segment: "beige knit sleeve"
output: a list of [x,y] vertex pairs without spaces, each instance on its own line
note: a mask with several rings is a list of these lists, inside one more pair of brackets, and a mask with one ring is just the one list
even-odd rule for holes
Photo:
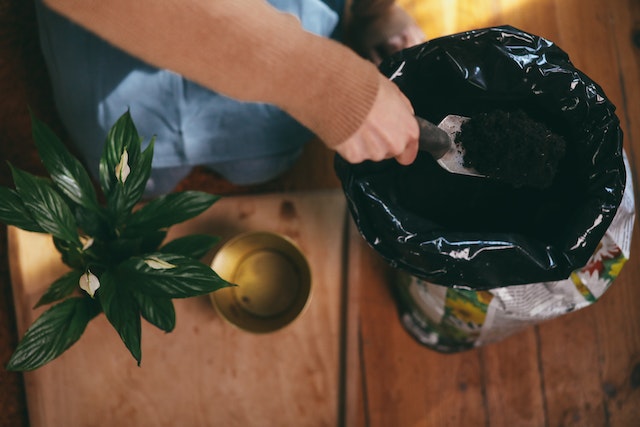
[[306,32],[295,17],[278,11],[262,0],[46,0],[50,7],[127,52],[153,65],[171,70],[214,90],[236,99],[271,103],[280,107],[313,131],[329,146],[337,145],[353,134],[365,119],[375,99],[379,83],[379,74],[374,65],[359,57],[346,47],[334,41]]

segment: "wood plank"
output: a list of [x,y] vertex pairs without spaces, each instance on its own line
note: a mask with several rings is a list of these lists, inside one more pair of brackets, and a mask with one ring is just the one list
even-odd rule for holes
[[595,331],[596,317],[592,306],[583,310],[543,324],[538,328],[540,340],[540,367],[542,371],[544,388],[545,404],[548,426],[607,426],[605,405],[600,376],[600,360],[599,341]]
[[[640,306],[640,289],[637,285],[640,281],[640,230],[636,222],[631,249],[631,258],[612,287],[594,307],[597,333],[600,351],[601,368],[600,372],[602,392],[605,396],[606,421],[612,426],[637,425],[640,421]],[[636,203],[639,199],[638,172],[640,168],[640,104],[640,46],[633,44],[632,38],[633,32],[640,30],[640,2],[633,0],[620,0],[610,7],[609,31],[615,38],[615,63],[608,65],[615,65],[616,72],[611,79],[618,77],[620,92],[611,96],[617,98],[620,116],[625,134],[625,147],[630,160],[633,173]]]
[[636,225],[632,248],[633,258],[625,267],[621,274],[611,288],[593,308],[596,325],[597,339],[599,346],[601,389],[605,397],[605,415],[609,426],[628,426],[637,425],[640,421],[640,316],[638,312],[640,308],[640,290],[638,286],[640,282],[640,266],[638,261],[640,252],[640,236]]
[[483,399],[482,375],[478,351],[472,351],[451,355],[445,355],[430,350],[418,344],[401,326],[389,288],[393,281],[393,273],[372,249],[367,246],[361,236],[355,235],[356,242],[350,253],[349,283],[360,286],[360,329],[362,338],[361,359],[364,380],[362,393],[366,412],[364,426],[446,426],[485,425],[486,415]]
[[[621,276],[603,297],[603,301],[584,311],[540,327],[541,352],[549,425],[604,425],[621,426],[632,425],[640,419],[637,409],[640,396],[636,393],[635,402],[630,396],[629,378],[638,360],[640,330],[638,326],[637,303],[639,295],[631,283],[638,281],[638,276],[631,280],[625,278],[635,275],[628,262]],[[557,3],[557,18],[562,46],[570,55],[574,64],[602,86],[607,95],[618,108],[618,112],[625,135],[625,144],[628,153],[635,143],[627,130],[633,125],[628,118],[629,105],[622,72],[611,72],[628,54],[629,39],[619,40],[620,35],[630,33],[630,24],[619,19],[623,16],[628,18],[629,4],[621,1],[610,3],[605,8],[598,1]],[[636,243],[639,237],[636,229],[634,239]],[[634,79],[639,75],[636,67]],[[584,375],[588,371],[595,375]],[[609,299],[613,304],[607,306]]]
[[[539,329],[540,345],[540,362],[543,378],[546,414],[548,425],[602,426],[608,423],[600,375],[584,375],[585,372],[599,373],[600,369],[599,360],[601,344],[595,333],[596,312],[589,309],[542,325]],[[619,105],[620,91],[618,76],[611,73],[611,64],[616,62],[616,50],[610,26],[609,8],[604,8],[594,2],[570,2],[555,2],[550,20],[554,24],[544,27],[543,35],[553,40],[568,53],[575,65],[601,85],[613,102]]]
[[620,80],[621,90],[620,99],[617,99],[617,105],[622,109],[619,113],[625,133],[625,146],[627,153],[630,157],[634,175],[634,184],[636,195],[640,192],[640,187],[638,183],[638,171],[640,167],[640,40],[640,3],[636,0],[620,0],[615,4],[621,4],[612,10],[612,17],[610,25],[610,32],[615,36],[616,44],[616,59],[615,70]]
[[496,24],[495,19],[496,9],[494,0],[449,0],[445,1],[435,0],[397,0],[397,3],[404,7],[422,28],[428,39],[431,39],[459,32]]
[[[31,426],[65,425],[208,426],[277,426],[288,425],[333,426],[338,420],[339,345],[342,286],[342,236],[345,213],[344,196],[339,192],[331,191],[319,193],[233,197],[223,199],[198,218],[171,228],[170,238],[194,232],[209,233],[227,238],[247,230],[268,230],[284,234],[295,240],[308,258],[312,269],[313,290],[311,303],[302,317],[281,331],[265,335],[256,335],[240,331],[222,320],[215,312],[206,296],[176,301],[177,324],[174,332],[165,334],[143,322],[143,362],[139,369],[103,315],[92,321],[79,342],[59,358],[42,368],[25,374]],[[25,232],[12,227],[10,231],[11,263],[19,325],[21,335],[39,312],[30,310],[46,286],[64,270],[48,236]]]
[[507,24],[517,28],[548,39],[553,41],[562,47],[562,41],[560,36],[559,25],[562,25],[557,16],[556,7],[559,0],[539,0],[535,1],[511,0],[499,0],[494,24]]
[[346,222],[347,250],[345,254],[345,265],[350,266],[346,269],[347,275],[346,280],[348,293],[347,297],[348,305],[345,334],[346,340],[345,345],[346,367],[345,377],[348,381],[345,390],[347,403],[342,426],[347,427],[361,427],[368,426],[368,413],[367,402],[362,363],[362,335],[360,321],[360,311],[361,289],[364,285],[364,278],[361,272],[365,271],[364,266],[361,262],[363,248],[360,235],[353,221],[349,219]]
[[513,426],[541,426],[546,425],[546,417],[544,405],[543,384],[539,367],[537,339],[534,328],[530,327],[501,342],[488,345],[479,349],[481,355],[484,384],[485,389],[489,421],[488,425],[508,427]]
[[[602,347],[601,357],[603,361],[602,373],[603,389],[607,397],[607,414],[611,425],[637,425],[640,421],[640,302],[640,241],[640,230],[636,223],[631,251],[632,256],[614,287],[598,306],[598,334]],[[617,43],[617,65],[621,85],[623,110],[620,115],[624,125],[626,142],[626,150],[629,155],[634,173],[634,185],[637,205],[640,199],[639,172],[640,168],[640,68],[640,3],[636,0],[621,0],[615,3],[620,6],[613,9],[610,31],[615,35]]]

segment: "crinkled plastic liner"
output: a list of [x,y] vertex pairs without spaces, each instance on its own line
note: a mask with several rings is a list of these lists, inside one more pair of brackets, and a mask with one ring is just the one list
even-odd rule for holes
[[379,69],[398,85],[411,101],[417,115],[436,123],[449,114],[468,116],[495,109],[523,109],[567,140],[567,152],[552,186],[546,190],[518,189],[491,180],[451,174],[441,169],[428,153],[421,153],[411,166],[402,166],[393,160],[352,165],[337,156],[335,165],[355,221],[362,235],[391,265],[430,283],[459,288],[484,289],[565,279],[586,263],[605,233],[616,213],[625,189],[625,170],[622,151],[622,134],[614,107],[597,84],[573,66],[565,52],[548,40],[507,26],[476,30],[437,39],[403,51],[383,63]]
[[402,324],[412,337],[425,346],[440,352],[451,353],[478,347],[501,340],[528,327],[592,305],[605,293],[616,278],[629,258],[632,233],[635,217],[635,204],[628,162],[624,161],[628,173],[624,196],[615,217],[594,253],[583,267],[572,272],[569,278],[563,280],[493,288],[489,290],[470,290],[436,285],[397,270],[397,276],[392,287]]

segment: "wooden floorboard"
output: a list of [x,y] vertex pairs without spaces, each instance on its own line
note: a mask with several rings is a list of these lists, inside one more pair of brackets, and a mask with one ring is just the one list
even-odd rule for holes
[[361,243],[359,263],[351,263],[351,268],[360,278],[360,332],[362,339],[362,367],[367,376],[362,393],[366,398],[366,413],[364,417],[368,426],[452,426],[485,425],[487,417],[479,353],[474,351],[451,355],[445,355],[427,350],[411,338],[401,326],[387,285],[393,280],[392,273],[367,246]]
[[540,371],[535,330],[531,328],[509,338],[503,342],[487,346],[478,350],[481,354],[483,363],[481,367],[483,371],[488,405],[489,425],[505,427],[514,426],[533,427],[545,425],[546,418],[543,385]]
[[596,322],[594,310],[586,309],[555,320],[536,328],[539,342],[539,360],[544,390],[546,419],[549,426],[607,426],[606,419],[605,396],[601,387],[600,368],[600,345],[596,332]]

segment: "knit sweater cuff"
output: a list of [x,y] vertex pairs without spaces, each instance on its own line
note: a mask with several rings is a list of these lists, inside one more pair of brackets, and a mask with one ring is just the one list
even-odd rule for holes
[[305,41],[305,50],[321,61],[301,61],[295,66],[299,81],[290,83],[288,89],[292,91],[276,103],[299,121],[313,131],[328,147],[333,147],[343,142],[356,132],[363,122],[371,109],[377,95],[380,83],[380,74],[373,64],[355,55],[353,51],[333,41],[315,37]]

